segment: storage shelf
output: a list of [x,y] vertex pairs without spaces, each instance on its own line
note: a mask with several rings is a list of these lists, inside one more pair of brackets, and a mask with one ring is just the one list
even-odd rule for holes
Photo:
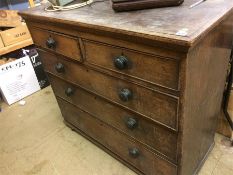
[[0,48],[0,56],[11,52],[19,49],[33,44],[33,42],[31,38],[17,43],[16,44],[12,44],[12,45],[6,47]]

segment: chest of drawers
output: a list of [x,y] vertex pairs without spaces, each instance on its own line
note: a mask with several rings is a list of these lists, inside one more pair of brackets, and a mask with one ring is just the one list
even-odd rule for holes
[[232,13],[233,2],[225,0],[218,0],[208,1],[201,6],[192,10],[187,7],[195,1],[187,0],[183,6],[177,7],[116,14],[112,10],[109,2],[100,2],[88,7],[66,12],[45,12],[43,6],[20,13],[27,23],[49,78],[65,121],[67,125],[94,143],[139,174],[152,175],[191,175],[197,173],[213,146],[215,129],[218,115],[219,115],[232,45],[233,32]]

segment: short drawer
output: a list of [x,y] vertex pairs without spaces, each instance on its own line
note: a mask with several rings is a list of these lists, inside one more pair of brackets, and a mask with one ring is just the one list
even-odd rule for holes
[[151,83],[159,86],[166,87],[171,89],[178,90],[179,74],[179,60],[170,58],[166,58],[143,53],[134,51],[112,46],[94,42],[90,41],[84,41],[86,61],[89,63],[100,67],[106,69],[123,74],[127,76]]
[[65,35],[37,28],[31,27],[30,30],[32,37],[34,42],[37,46],[45,48],[55,52],[79,61],[81,61],[82,60],[81,55],[78,39]]
[[123,134],[122,134],[115,129],[97,119],[96,119],[87,113],[62,100],[59,98],[57,98],[60,107],[63,115],[66,121],[76,127],[88,136],[99,143],[104,146],[104,148],[111,152],[118,157],[127,162],[136,169],[144,174],[149,175],[177,175],[177,166],[163,159],[150,151],[146,149],[140,144],[133,141]]
[[79,85],[86,89],[106,98],[124,107],[140,114],[162,124],[174,129],[177,129],[178,98],[157,92],[132,83],[115,78],[93,70],[80,64],[76,64],[72,62],[56,56],[47,52],[39,51],[41,57],[46,71],[47,71],[64,79]]
[[102,98],[90,93],[86,91],[81,88],[69,83],[49,74],[49,78],[54,91],[55,95],[60,97],[86,111],[87,111],[97,118],[106,123],[122,131],[128,135],[148,146],[169,158],[171,161],[176,162],[177,144],[177,133],[176,133],[158,125],[153,124],[153,122],[145,119],[133,113],[123,109],[113,104],[108,102]]

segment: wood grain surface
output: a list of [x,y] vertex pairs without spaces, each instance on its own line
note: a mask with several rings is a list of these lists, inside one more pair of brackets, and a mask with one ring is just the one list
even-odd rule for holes
[[[131,76],[135,78],[142,79],[145,81],[162,86],[164,86],[175,90],[179,90],[179,60],[175,59],[158,56],[151,55],[147,54],[143,54],[139,52],[135,52],[122,48],[113,47],[110,45],[104,45],[100,43],[95,43],[88,41],[84,41],[85,55],[86,62],[109,70],[124,74],[124,76]],[[123,56],[127,58],[128,62],[128,66],[126,69],[122,70],[117,69],[114,65],[114,59],[120,56]]]
[[[178,106],[178,98],[170,95],[157,92],[147,88],[136,85],[127,81],[123,81],[116,78],[93,70],[88,67],[82,65],[76,64],[64,59],[64,57],[57,57],[54,55],[47,52],[43,52],[39,51],[40,54],[43,60],[44,67],[46,71],[58,76],[64,79],[74,83],[86,89],[106,98],[119,105],[126,108],[152,119],[157,122],[170,128],[177,131],[177,126],[178,118],[177,120]],[[119,98],[119,94],[122,89],[128,89],[133,93],[132,98],[128,101],[123,101]],[[58,73],[55,69],[56,63],[60,63],[64,65],[65,71],[64,73]]]
[[[209,0],[192,9],[188,7],[197,0],[186,0],[182,6],[122,13],[114,13],[109,1],[101,2],[79,9],[63,12],[44,12],[44,6],[34,8],[21,13],[25,19],[31,31],[46,70],[49,75],[52,85],[65,120],[68,125],[131,168],[139,174],[152,175],[193,175],[197,173],[214,145],[214,135],[221,106],[229,59],[233,41],[233,1],[227,0]],[[128,57],[130,64],[129,69],[118,71],[113,64],[114,58],[119,55]],[[57,49],[48,49],[44,44],[52,35],[59,44]],[[127,127],[125,122],[130,116],[138,121],[138,127],[131,130]]]
[[[61,25],[71,24],[81,28],[92,30],[92,32],[96,30],[98,31],[111,32],[111,33],[129,35],[141,38],[145,38],[155,40],[181,45],[189,46],[194,44],[198,40],[203,37],[212,29],[222,21],[229,13],[233,5],[233,1],[229,0],[215,0],[207,1],[194,8],[190,9],[189,6],[196,2],[196,0],[185,0],[181,6],[155,9],[131,12],[120,13],[116,13],[112,10],[110,1],[101,2],[75,10],[59,12],[46,12],[44,9],[48,4],[25,11],[20,13],[25,19],[30,20],[30,16],[37,20],[43,21],[43,23],[56,22],[63,24]],[[187,36],[177,36],[176,33],[183,29],[188,29]]]
[[[158,174],[159,175],[167,174],[172,175],[176,175],[177,167],[173,164],[159,157],[146,149],[142,146],[136,142],[129,139],[125,136],[119,133],[117,130],[94,118],[89,114],[79,109],[68,103],[63,101],[58,97],[58,103],[62,110],[62,113],[66,121],[79,129],[84,133],[101,144],[107,149],[119,156],[125,161],[130,163],[143,174],[152,175]],[[131,157],[129,154],[129,149],[133,149],[131,148],[135,148],[139,150],[139,157]]]
[[[176,148],[177,140],[177,132],[170,131],[163,127],[159,125],[155,125],[151,120],[148,120],[132,112],[123,109],[111,103],[96,95],[90,93],[79,87],[67,82],[62,80],[55,76],[48,74],[51,83],[54,91],[55,95],[69,102],[90,113],[97,118],[105,122],[128,135],[150,147],[154,152],[162,154],[175,163],[177,159],[177,146]],[[126,124],[128,118],[133,118],[137,121],[137,125],[134,129],[129,129]],[[71,96],[67,96],[64,91],[69,88],[72,88],[74,92]]]

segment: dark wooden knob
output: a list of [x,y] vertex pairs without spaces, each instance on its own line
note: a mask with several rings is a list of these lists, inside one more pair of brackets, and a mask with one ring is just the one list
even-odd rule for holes
[[62,73],[65,72],[65,69],[63,64],[61,63],[57,63],[55,66],[55,68],[58,73]]
[[56,46],[56,41],[51,37],[49,37],[46,42],[46,46],[50,49],[54,49]]
[[119,97],[122,101],[126,102],[130,100],[131,99],[133,95],[131,91],[128,89],[122,89],[119,93]]
[[120,57],[116,57],[114,60],[114,64],[116,68],[120,70],[127,69],[129,65],[129,62],[126,56],[118,56]]
[[136,128],[138,124],[137,120],[131,117],[127,119],[126,124],[129,129],[135,129]]
[[74,90],[72,88],[68,88],[65,90],[65,94],[68,96],[70,96],[74,94]]
[[129,151],[129,155],[134,158],[137,158],[140,154],[139,150],[136,148],[130,148]]

